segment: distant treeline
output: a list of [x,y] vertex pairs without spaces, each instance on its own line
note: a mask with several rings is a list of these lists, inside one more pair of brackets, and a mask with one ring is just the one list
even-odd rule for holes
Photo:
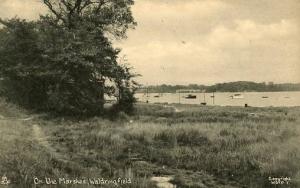
[[246,81],[237,81],[239,82],[218,83],[214,85],[209,86],[193,84],[185,85],[167,85],[165,84],[153,86],[143,87],[138,90],[138,92],[145,92],[154,93],[171,93],[175,92],[180,89],[185,90],[204,90],[207,92],[240,92],[247,91],[249,92],[254,91],[258,92],[277,91],[300,91],[300,83],[288,83],[276,84],[272,82],[267,83],[263,82],[264,83],[258,83]]

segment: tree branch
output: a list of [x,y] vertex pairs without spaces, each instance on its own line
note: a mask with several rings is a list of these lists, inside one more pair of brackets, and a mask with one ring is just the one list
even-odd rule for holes
[[0,18],[0,23],[5,26],[8,27],[10,25],[8,23]]
[[99,4],[96,6],[94,7],[98,10],[95,12],[99,12],[99,11],[103,5],[107,3],[109,1],[102,0],[98,0],[94,1],[90,0],[86,0],[83,4],[82,6],[78,7],[78,13],[83,12],[81,11],[90,5],[95,4]]
[[71,10],[72,9],[72,5],[65,1],[66,0],[61,0],[62,4],[68,9],[66,10]]
[[91,1],[90,0],[86,0],[81,8],[81,6],[78,7],[77,11],[78,15],[81,11],[82,13],[82,10],[91,4]]
[[61,13],[58,13],[53,7],[50,1],[48,0],[43,0],[44,3],[49,9],[57,18],[58,20],[62,20],[65,24],[66,22],[66,20],[62,17]]
[[77,0],[74,7],[74,11],[76,9],[78,15],[80,12],[80,10],[79,12],[82,2],[82,0]]
[[96,9],[96,11],[98,14],[103,5],[107,3],[105,0],[100,0],[100,1]]

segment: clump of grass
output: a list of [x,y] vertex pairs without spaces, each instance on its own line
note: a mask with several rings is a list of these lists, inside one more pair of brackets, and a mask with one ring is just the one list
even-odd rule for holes
[[0,151],[1,149],[0,158],[0,173],[1,175],[5,174],[9,179],[14,186],[29,187],[33,186],[33,179],[38,176],[41,177],[58,177],[60,173],[53,165],[53,161],[49,153],[42,147],[36,143],[33,139],[30,127],[29,125],[20,121],[11,119],[12,120],[2,120],[0,123]]
[[34,178],[38,176],[41,177],[57,177],[58,175],[53,167],[50,155],[46,153],[43,149],[36,145],[31,141],[26,141],[18,139],[12,143],[12,148],[6,148],[10,150],[1,152],[0,159],[1,162],[0,167],[0,174],[6,174],[10,179],[14,185],[21,185],[25,187],[27,186],[30,187],[33,183]]
[[[172,107],[157,105],[138,105],[135,116],[120,115],[113,121],[101,118],[96,118],[80,121],[58,119],[54,120],[37,120],[46,135],[51,136],[48,140],[57,150],[65,155],[74,165],[69,165],[47,157],[47,152],[41,152],[41,159],[27,155],[25,151],[23,158],[28,158],[24,164],[32,164],[31,160],[40,160],[42,168],[37,170],[54,176],[61,173],[70,176],[98,177],[99,175],[110,178],[123,177],[133,177],[133,183],[123,187],[155,187],[154,183],[150,181],[150,176],[168,175],[175,176],[172,182],[181,187],[270,187],[269,176],[276,177],[287,176],[295,179],[300,170],[300,151],[298,147],[299,143],[300,132],[297,126],[299,122],[300,108],[252,108],[230,107],[202,107],[194,105],[177,105],[182,111],[176,113]],[[38,147],[32,146],[32,142],[27,142],[31,144],[30,151],[37,152]],[[290,187],[297,187],[296,181],[291,183]],[[50,164],[49,169],[42,165],[46,162]],[[23,151],[22,147],[15,150]],[[30,175],[35,173],[25,172]],[[5,139],[9,139],[6,135]]]
[[[289,139],[298,136],[292,128],[292,124],[282,124],[280,123],[272,125],[265,123],[258,124],[250,120],[246,121],[242,120],[234,124],[222,123],[179,123],[170,125],[166,123],[141,123],[139,121],[120,126],[113,125],[105,126],[99,122],[95,122],[92,131],[76,138],[76,142],[72,143],[74,148],[79,143],[86,143],[81,146],[89,151],[95,151],[100,150],[94,158],[92,157],[87,160],[91,161],[104,160],[108,162],[109,166],[104,172],[110,172],[108,175],[119,168],[126,168],[126,165],[130,164],[130,156],[134,158],[170,168],[198,171],[204,170],[207,172],[223,179],[227,179],[227,183],[232,181],[247,185],[254,181],[258,185],[266,183],[268,175],[279,172],[275,164],[271,162],[273,158],[278,152],[278,144],[287,147],[284,138]],[[294,164],[298,159],[285,156],[285,162],[292,160],[288,166]],[[268,154],[264,153],[264,149],[257,146],[273,148]],[[71,133],[74,128],[72,125],[69,130],[63,131]],[[290,175],[294,174],[298,170],[297,166]],[[281,168],[283,175],[287,169]],[[117,122],[109,122],[114,125]],[[74,126],[80,128],[80,124]],[[268,172],[263,169],[269,169]],[[85,130],[84,126],[81,130]]]

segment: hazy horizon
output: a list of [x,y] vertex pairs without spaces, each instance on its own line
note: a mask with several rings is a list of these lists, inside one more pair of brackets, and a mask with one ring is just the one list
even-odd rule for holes
[[[174,86],[179,85],[186,86],[191,85],[195,85],[212,86],[218,84],[230,83],[239,82],[253,82],[255,81],[246,81],[248,80],[243,81],[239,80],[241,81],[232,81],[222,82],[218,82],[210,84],[193,83],[181,84],[168,84],[164,83],[156,84],[143,84],[143,86],[152,86],[169,85]],[[254,82],[256,83],[265,83],[266,85],[270,85],[270,82],[272,82],[274,84],[300,84],[300,82],[278,82],[267,81],[265,82]]]
[[[136,72],[144,76],[137,79],[143,85],[177,84],[196,84],[211,85],[218,83],[242,81],[286,83],[300,83],[300,11],[300,1],[294,0],[281,1],[271,0],[236,1],[232,0],[188,0],[137,0],[132,8],[134,17],[138,23],[136,29],[128,32],[128,39],[116,42],[115,46],[123,48],[122,54],[135,69]],[[22,18],[33,19],[38,18],[39,13],[44,13],[46,10],[38,0],[1,0],[0,5],[0,17],[7,18],[17,15]]]

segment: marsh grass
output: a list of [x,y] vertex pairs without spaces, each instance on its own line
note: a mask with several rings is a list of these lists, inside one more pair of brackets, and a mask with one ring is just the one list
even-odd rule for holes
[[8,177],[12,183],[10,187],[32,187],[34,177],[38,176],[49,177],[56,177],[61,173],[56,169],[53,164],[53,160],[47,151],[46,151],[33,140],[31,134],[31,127],[27,124],[19,121],[13,120],[0,120],[0,152],[0,174],[1,178],[4,175]]
[[[283,187],[298,187],[297,181],[300,169],[300,152],[299,145],[300,139],[299,122],[300,108],[253,108],[231,107],[205,107],[194,105],[175,105],[182,112],[175,112],[173,107],[160,105],[138,104],[136,108],[136,113],[132,117],[122,113],[113,121],[101,118],[93,118],[82,121],[57,118],[52,120],[39,118],[33,122],[39,124],[54,149],[68,159],[70,163],[60,161],[56,159],[51,159],[51,155],[35,144],[30,139],[26,142],[19,143],[21,148],[5,149],[10,157],[13,151],[29,161],[23,163],[29,166],[33,163],[29,160],[39,161],[40,168],[30,168],[51,176],[57,176],[104,177],[108,178],[125,177],[132,177],[133,183],[121,187],[155,187],[154,183],[149,180],[151,176],[170,175],[176,177],[171,181],[180,188],[189,187],[273,187],[267,177],[291,177],[292,183]],[[9,137],[5,136],[7,143],[30,135],[29,125],[23,125],[24,136],[17,135],[9,141]],[[5,128],[11,125],[1,125],[1,131],[7,131],[7,134],[12,134],[12,129]],[[22,152],[27,145],[34,156]],[[5,173],[9,168],[22,169],[22,167],[5,167]],[[25,172],[29,177],[36,172]],[[25,175],[18,174],[14,177],[21,177]]]

